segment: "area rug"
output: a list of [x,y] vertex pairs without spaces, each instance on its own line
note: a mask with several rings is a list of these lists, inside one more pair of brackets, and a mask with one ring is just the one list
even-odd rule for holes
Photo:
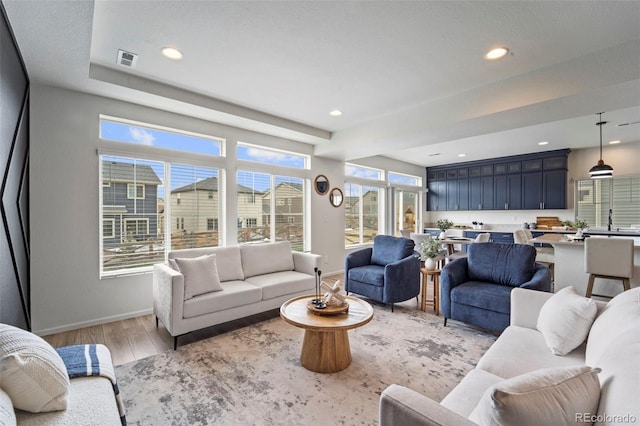
[[275,318],[181,347],[176,351],[167,352],[117,367],[116,372],[127,413],[128,425],[374,425],[378,423],[378,405],[381,392],[392,383],[404,385],[437,401],[441,400],[475,365],[481,356],[495,340],[495,336],[452,321],[444,328],[442,317],[420,311],[413,300],[396,305],[393,314],[388,307],[374,304],[374,318],[368,325],[349,331],[353,362],[346,370],[331,374],[312,373],[301,366],[299,358],[304,331]]

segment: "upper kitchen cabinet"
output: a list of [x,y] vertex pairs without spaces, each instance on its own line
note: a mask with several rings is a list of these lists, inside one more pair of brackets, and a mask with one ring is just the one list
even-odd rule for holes
[[566,209],[567,173],[567,160],[570,150],[566,149],[463,163],[458,163],[427,168],[427,209],[431,211],[483,210],[556,209]]

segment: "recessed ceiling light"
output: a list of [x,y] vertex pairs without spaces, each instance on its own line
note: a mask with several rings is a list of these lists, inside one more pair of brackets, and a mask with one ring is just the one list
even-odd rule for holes
[[485,55],[485,59],[488,60],[495,60],[500,59],[507,55],[509,51],[509,49],[505,47],[499,47],[491,50]]
[[458,157],[464,157],[467,155],[463,153],[460,154],[458,154]]
[[342,115],[342,111],[335,109],[337,110],[332,110],[330,113],[330,115],[335,117],[340,116]]
[[547,141],[540,141],[542,142],[538,142],[538,145],[544,146],[542,145],[547,145],[550,143]]
[[173,60],[178,60],[182,59],[183,55],[180,51],[175,48],[171,47],[164,47],[162,50],[162,54],[166,57]]
[[613,140],[608,143],[610,144],[618,144],[622,142],[619,140]]

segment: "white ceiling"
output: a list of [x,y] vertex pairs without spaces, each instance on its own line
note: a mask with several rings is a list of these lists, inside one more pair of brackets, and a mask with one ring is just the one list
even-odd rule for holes
[[[314,144],[317,155],[348,160],[380,154],[423,166],[553,149],[598,147],[597,112],[605,111],[604,140],[619,139],[624,143],[640,142],[640,124],[622,126],[618,124],[640,121],[640,1],[374,1],[364,2],[330,1],[115,1],[3,0],[32,81],[107,96]],[[131,70],[115,64],[118,48],[139,54],[137,67]],[[491,46],[509,46],[512,54],[499,61],[487,62],[482,57]],[[178,47],[185,55],[181,62],[168,61],[159,52],[164,45]],[[338,108],[345,114],[331,118],[329,111]],[[536,145],[542,139],[550,142],[544,147]]]

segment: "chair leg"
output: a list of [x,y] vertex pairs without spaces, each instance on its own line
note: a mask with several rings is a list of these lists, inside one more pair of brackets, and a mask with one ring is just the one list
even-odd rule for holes
[[444,321],[444,327],[446,327],[447,323],[447,319],[445,316]]
[[174,336],[174,352],[177,348],[178,336]]
[[586,297],[588,298],[592,297],[592,293],[594,284],[595,276],[594,274],[590,274],[589,276],[587,289],[586,292]]
[[416,295],[416,301],[418,308],[420,305],[420,303],[418,295]]
[[156,316],[155,320],[156,326],[157,329],[159,326],[159,320],[157,316]]
[[391,307],[391,311],[393,314],[394,310],[394,305],[392,302]]

